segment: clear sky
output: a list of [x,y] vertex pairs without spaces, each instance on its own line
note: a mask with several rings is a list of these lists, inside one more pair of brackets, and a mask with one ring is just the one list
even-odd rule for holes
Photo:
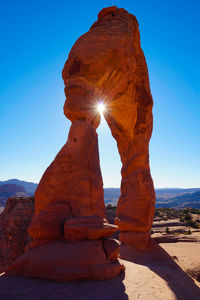
[[[70,123],[63,114],[63,105],[65,100],[64,89],[61,72],[70,50],[77,38],[88,30],[91,25],[97,18],[97,14],[103,7],[115,5],[124,8],[138,18],[141,37],[141,44],[145,54],[149,71],[151,89],[154,101],[154,128],[150,146],[150,155],[151,171],[155,187],[200,187],[200,26],[199,18],[200,0],[175,0],[105,1],[29,0],[19,1],[0,0],[0,149],[0,180],[15,178],[28,181],[38,182],[43,173],[67,139]],[[105,187],[120,187],[120,171],[121,165],[116,144],[105,122],[102,122],[98,130],[100,149],[100,158]]]

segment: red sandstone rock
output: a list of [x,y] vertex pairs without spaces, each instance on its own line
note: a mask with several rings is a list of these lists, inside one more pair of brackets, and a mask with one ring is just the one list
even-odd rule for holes
[[119,236],[121,243],[128,245],[136,245],[138,249],[143,249],[147,248],[150,243],[150,232],[142,232],[131,231],[127,232],[121,232]]
[[30,249],[10,266],[7,269],[6,273],[12,275],[20,275],[28,277],[36,277],[59,281],[66,281],[80,279],[91,279],[91,278],[100,280],[109,279],[114,277],[124,270],[124,267],[117,261],[110,263],[107,259],[102,244],[102,240],[96,241],[88,241],[70,244],[63,241],[55,241],[33,249]]
[[120,242],[118,240],[114,239],[113,239],[109,238],[111,239],[104,239],[103,242],[103,246],[106,254],[107,260],[111,262],[116,261],[118,257],[119,251]]
[[[155,193],[149,167],[149,142],[152,131],[152,108],[153,102],[150,90],[147,67],[145,59],[140,43],[140,39],[138,23],[135,17],[124,10],[113,7],[103,9],[99,14],[97,22],[94,23],[88,32],[80,37],[71,49],[68,59],[63,70],[63,76],[65,87],[66,101],[64,107],[64,113],[72,122],[83,117],[96,128],[99,123],[99,117],[96,109],[96,105],[99,100],[103,101],[106,107],[104,115],[113,135],[117,142],[118,148],[122,163],[122,172],[121,195],[118,203],[117,218],[116,223],[119,227],[121,231],[127,231],[136,232],[141,231],[145,233],[150,230],[154,215]],[[133,244],[137,243],[137,239],[133,239]]]
[[52,240],[49,240],[46,239],[42,240],[33,240],[25,247],[25,251],[28,251],[26,250],[30,249],[41,246],[48,243],[52,242]]
[[64,203],[69,207],[72,217],[87,216],[92,216],[92,215],[104,217],[105,213],[105,208],[103,196],[103,185],[99,162],[99,158],[97,134],[95,130],[83,120],[78,120],[72,124],[69,134],[67,142],[59,152],[54,160],[44,173],[35,193],[35,203],[36,215],[42,211],[46,210],[49,204]]
[[26,198],[18,197],[13,198],[9,198],[7,201],[6,206],[4,210],[0,216],[0,273],[5,271],[5,267],[15,261],[18,257],[24,253],[24,247],[28,244],[30,240],[30,236],[28,234],[27,230],[33,216],[34,212],[34,201],[33,197]]
[[39,214],[34,217],[29,227],[29,231],[30,235],[35,239],[33,240],[52,240],[61,238],[63,235],[63,227],[65,220],[72,217],[71,212],[68,205],[65,203],[57,203],[53,205],[49,205],[45,211],[41,211]]
[[64,236],[67,241],[72,241],[70,242],[81,240],[95,240],[100,239],[104,237],[107,237],[112,236],[113,233],[117,231],[118,227],[114,225],[109,224],[105,219],[98,217],[84,217],[82,218],[75,218],[67,220],[64,225]]
[[[119,200],[116,223],[121,231],[121,241],[143,248],[148,243],[149,235],[154,213],[155,193],[149,167],[149,142],[152,131],[152,108],[153,102],[149,85],[148,72],[143,52],[141,48],[138,24],[136,18],[124,10],[113,7],[103,9],[99,14],[97,22],[93,24],[89,31],[78,39],[72,48],[62,73],[65,86],[66,101],[64,107],[64,112],[66,116],[72,123],[67,142],[43,175],[35,194],[36,214],[29,229],[35,239],[35,244],[20,258],[8,268],[8,274],[18,274],[64,281],[68,280],[85,278],[92,279],[108,279],[118,274],[124,268],[116,261],[118,245],[114,242],[103,241],[103,237],[107,237],[107,233],[113,231],[117,227],[112,227],[105,222],[92,221],[84,217],[104,217],[105,207],[103,200],[103,185],[99,164],[98,143],[96,130],[101,120],[96,108],[98,101],[104,102],[106,107],[105,118],[117,143],[122,163],[122,174],[121,195]],[[66,215],[55,214],[55,227],[50,225],[53,215],[49,210],[49,206],[61,203],[69,208],[73,220],[68,220]],[[65,233],[65,238],[76,242],[58,241],[49,243],[49,238],[60,238],[63,229]],[[81,238],[101,238],[101,240],[77,242]],[[47,243],[42,245],[38,242],[41,237],[41,244],[46,238]],[[65,219],[65,229],[62,224]]]
[[[97,135],[95,129],[84,120],[78,120],[72,123],[67,143],[61,150],[43,176],[39,184],[35,194],[36,213],[29,228],[30,233],[34,239],[26,249],[25,254],[21,257],[7,269],[7,274],[16,274],[31,277],[37,277],[50,279],[60,281],[66,281],[76,279],[109,279],[119,274],[124,268],[117,260],[116,254],[118,245],[103,248],[103,238],[110,236],[117,230],[117,226],[109,224],[104,218],[105,212],[105,207],[103,199],[103,187],[101,173],[99,165],[98,146]],[[84,239],[91,239],[96,241],[85,244]],[[75,242],[72,244],[68,242]]]

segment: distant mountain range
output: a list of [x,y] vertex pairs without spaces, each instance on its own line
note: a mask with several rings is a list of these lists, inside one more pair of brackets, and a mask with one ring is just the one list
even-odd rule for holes
[[[161,189],[156,189],[156,207],[186,208],[187,207],[200,208],[200,188],[191,188],[187,189],[175,188],[165,188]],[[38,185],[38,184],[30,182],[23,181],[16,179],[11,179],[6,181],[0,181],[0,206],[5,206],[5,196],[7,200],[7,198],[13,196],[20,195],[20,193],[25,194],[23,195],[29,196],[33,195]],[[115,206],[117,205],[117,202],[120,196],[120,188],[104,188],[104,196],[105,204],[111,204]],[[1,188],[6,185],[11,185],[9,194],[5,194],[5,189],[3,193]],[[21,186],[24,190],[19,190]],[[18,186],[14,188],[13,185]]]
[[[162,189],[155,189],[156,195],[156,207],[161,207],[182,208],[189,207],[196,208],[200,208],[200,188],[191,188],[187,189],[175,188],[164,188]],[[119,197],[120,195],[120,189],[118,188],[105,188],[104,191],[104,199],[106,204],[109,204],[116,205]]]
[[6,184],[13,184],[22,186],[26,191],[28,195],[32,196],[34,193],[38,185],[37,183],[23,181],[16,179],[9,179],[11,180],[1,181],[0,182],[0,186]]
[[0,185],[0,206],[4,206],[6,204],[7,198],[11,197],[12,196],[27,196],[26,190],[25,190],[23,186],[14,184],[2,184],[4,185]]
[[200,189],[197,189],[197,191],[188,193],[186,193],[170,198],[162,200],[158,199],[157,199],[156,203],[156,207],[160,207],[177,208],[184,208],[189,207],[196,208],[200,208]]

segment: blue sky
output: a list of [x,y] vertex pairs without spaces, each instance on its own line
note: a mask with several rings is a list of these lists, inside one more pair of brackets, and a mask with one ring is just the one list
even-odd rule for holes
[[[63,114],[63,105],[65,100],[64,89],[61,72],[70,50],[77,38],[88,30],[92,23],[96,20],[98,12],[104,7],[114,5],[124,8],[138,18],[141,37],[141,44],[145,54],[149,71],[151,89],[154,101],[154,128],[150,146],[150,155],[151,171],[155,187],[200,187],[200,46],[200,28],[199,21],[200,1],[196,0],[185,1],[173,0],[163,1],[159,0],[121,1],[53,1],[49,0],[21,1],[0,0],[0,38],[1,42],[0,55],[0,180],[15,178],[30,181],[38,182],[43,173],[67,139],[70,123]],[[103,121],[98,129],[100,150],[100,158],[105,187],[120,187],[120,171],[121,165],[116,145],[105,122]]]

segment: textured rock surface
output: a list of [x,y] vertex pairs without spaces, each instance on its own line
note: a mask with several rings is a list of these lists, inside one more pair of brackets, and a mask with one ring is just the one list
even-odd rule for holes
[[78,120],[71,125],[67,142],[60,151],[52,163],[47,169],[44,174],[35,193],[35,203],[36,215],[45,210],[48,209],[49,205],[54,205],[58,203],[62,203],[66,205],[66,209],[70,209],[72,217],[86,216],[90,216],[94,215],[104,217],[105,213],[105,208],[103,196],[103,185],[99,162],[99,158],[97,134],[95,130],[87,123],[83,120]]
[[98,217],[83,217],[81,218],[75,218],[67,220],[64,225],[64,234],[65,240],[73,242],[73,241],[82,240],[95,240],[111,236],[117,231],[118,227],[114,225],[109,224],[105,219]]
[[113,241],[106,242],[104,247],[104,238],[111,236],[117,230],[117,226],[109,224],[104,218],[105,212],[105,208],[103,196],[103,185],[99,163],[98,142],[95,128],[84,120],[77,120],[72,123],[67,142],[58,154],[55,159],[45,172],[39,184],[35,194],[35,203],[36,211],[29,228],[29,232],[34,239],[26,249],[26,251],[20,258],[7,268],[7,274],[16,274],[31,277],[37,277],[60,281],[67,281],[77,279],[109,279],[117,275],[124,270],[124,266],[119,263],[117,259],[119,248],[119,244]]
[[124,268],[117,260],[110,262],[106,257],[103,247],[103,241],[99,240],[94,241],[84,241],[70,244],[63,241],[55,241],[29,250],[12,264],[7,270],[7,274],[11,275],[16,274],[28,277],[35,277],[44,278],[56,281],[67,281],[79,279],[100,279],[98,280],[110,279],[118,275]]
[[[95,127],[99,124],[99,116],[96,111],[96,105],[99,100],[103,101],[106,107],[104,115],[111,130],[113,137],[116,139],[123,167],[122,172],[121,195],[118,203],[118,207],[116,223],[119,227],[121,231],[141,232],[146,236],[151,227],[154,213],[155,195],[154,189],[149,167],[149,142],[152,131],[152,108],[153,102],[149,86],[148,71],[143,52],[140,45],[140,38],[138,24],[136,18],[123,9],[118,9],[115,7],[111,7],[102,10],[98,16],[98,20],[92,26],[89,31],[78,39],[72,48],[67,61],[63,70],[63,77],[65,84],[66,101],[64,107],[64,113],[72,122],[83,117]],[[136,245],[137,239],[133,239],[133,244]]]
[[20,198],[14,197],[16,198],[9,198],[7,201],[6,206],[3,212],[0,216],[0,272],[5,271],[5,267],[17,259],[21,255],[24,253],[24,247],[28,244],[30,240],[30,236],[28,234],[27,230],[33,216],[34,212],[34,201],[33,197],[25,198]]
[[[149,142],[152,130],[152,108],[153,102],[149,85],[148,72],[144,56],[140,44],[140,39],[138,25],[136,18],[124,10],[116,7],[108,7],[99,13],[97,22],[93,24],[89,31],[78,39],[72,48],[62,73],[65,86],[66,99],[64,109],[65,116],[72,121],[67,143],[63,147],[44,174],[35,193],[35,215],[30,227],[30,232],[34,239],[27,252],[8,268],[8,273],[66,281],[74,279],[88,278],[93,279],[110,279],[125,268],[117,262],[118,244],[113,240],[103,240],[116,231],[117,226],[110,225],[103,220],[105,213],[105,207],[103,199],[103,186],[99,162],[98,143],[96,129],[100,122],[100,115],[97,111],[97,105],[100,100],[106,105],[105,118],[117,143],[122,163],[122,173],[121,196],[119,200],[116,222],[120,229],[122,242],[144,248],[148,243],[150,229],[153,221],[155,197],[154,189],[149,167]],[[57,207],[54,214],[52,206]],[[82,241],[87,239],[91,241]]]
[[67,218],[71,218],[72,217],[71,212],[68,205],[61,203],[57,203],[53,205],[49,205],[45,211],[41,211],[39,214],[34,217],[29,227],[29,232],[31,236],[32,236],[34,240],[53,240],[61,238],[63,234],[63,232],[62,228],[64,223]]

